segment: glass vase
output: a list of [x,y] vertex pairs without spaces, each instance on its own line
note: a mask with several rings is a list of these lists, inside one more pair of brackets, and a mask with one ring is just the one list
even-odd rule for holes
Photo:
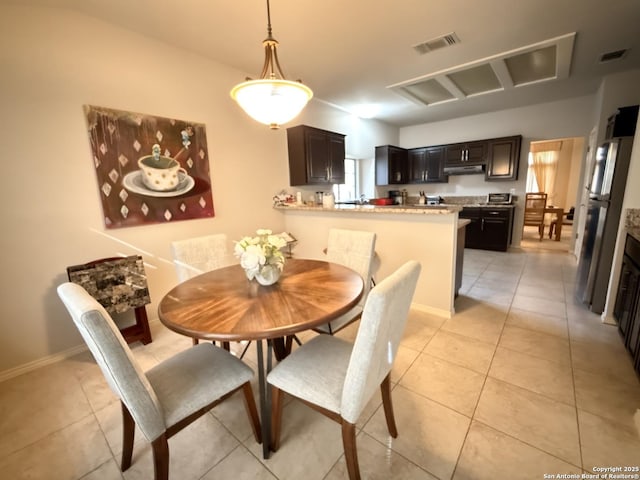
[[280,269],[275,266],[266,265],[255,275],[255,278],[259,284],[265,286],[269,286],[275,284],[279,280],[281,273]]

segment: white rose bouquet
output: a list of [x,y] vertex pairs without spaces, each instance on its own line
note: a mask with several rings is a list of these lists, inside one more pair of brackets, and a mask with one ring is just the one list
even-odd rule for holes
[[258,229],[255,237],[244,236],[240,241],[236,241],[234,251],[236,257],[240,258],[240,263],[250,281],[256,276],[269,277],[276,275],[279,276],[283,269],[285,261],[285,258],[280,249],[286,246],[286,241],[279,235],[273,235],[271,230],[267,229]]

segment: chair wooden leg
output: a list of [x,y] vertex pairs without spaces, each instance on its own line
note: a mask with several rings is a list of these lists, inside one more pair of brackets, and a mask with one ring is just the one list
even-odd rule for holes
[[281,430],[282,408],[283,408],[282,401],[282,394],[281,390],[273,386],[271,388],[272,411],[271,414],[271,450],[276,452],[279,448]]
[[245,408],[250,420],[251,426],[257,443],[262,443],[261,427],[251,385],[248,381],[242,386],[243,390],[243,395]]
[[123,439],[121,463],[121,471],[126,471],[131,465],[134,440],[135,430],[135,423],[130,413],[124,403],[121,402],[121,406],[123,423]]
[[194,346],[198,344],[199,344],[199,339],[197,338],[192,338],[192,343]]
[[164,433],[151,443],[152,447],[154,466],[154,480],[168,480],[169,476],[169,451],[166,433]]
[[382,382],[381,385],[381,391],[384,411],[387,425],[390,435],[395,439],[398,435],[398,434],[394,416],[393,407],[391,398],[390,379],[390,374],[388,374]]
[[360,475],[357,455],[356,440],[356,433],[355,424],[350,423],[343,419],[341,423],[342,427],[342,435],[344,451],[348,474],[350,480],[360,480]]

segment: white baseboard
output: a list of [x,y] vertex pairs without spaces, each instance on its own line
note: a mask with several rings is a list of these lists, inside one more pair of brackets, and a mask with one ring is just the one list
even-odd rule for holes
[[60,361],[76,355],[87,350],[87,346],[84,343],[61,352],[41,358],[37,360],[0,372],[0,382],[7,380],[40,368]]
[[448,319],[453,317],[455,311],[449,311],[431,307],[423,304],[412,303],[410,308],[426,313],[431,314]]

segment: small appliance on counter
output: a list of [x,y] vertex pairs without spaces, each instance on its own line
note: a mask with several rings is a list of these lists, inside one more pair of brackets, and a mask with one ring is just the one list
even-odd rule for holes
[[511,205],[513,200],[511,193],[488,193],[487,198],[487,205]]
[[393,204],[398,205],[402,205],[403,203],[403,198],[402,191],[398,190],[390,190],[389,193],[389,198],[393,199]]
[[437,196],[431,196],[427,195],[426,198],[426,205],[437,205],[441,204],[444,200],[442,197],[435,195]]

